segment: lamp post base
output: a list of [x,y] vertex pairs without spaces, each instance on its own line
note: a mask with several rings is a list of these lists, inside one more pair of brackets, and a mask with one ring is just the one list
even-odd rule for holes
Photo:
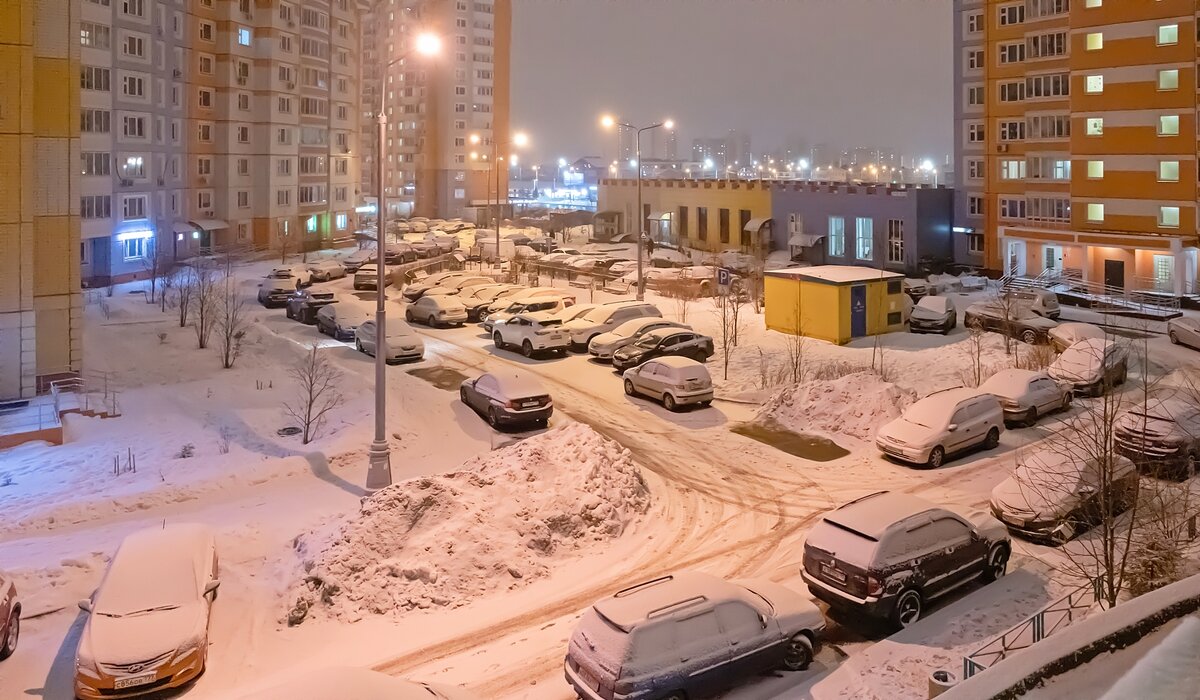
[[373,441],[368,453],[369,459],[369,467],[366,479],[366,489],[373,492],[392,485],[392,477],[390,465],[390,448],[387,442]]

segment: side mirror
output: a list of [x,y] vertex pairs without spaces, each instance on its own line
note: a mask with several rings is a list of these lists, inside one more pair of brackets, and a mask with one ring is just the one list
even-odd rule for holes
[[220,580],[211,580],[205,587],[204,591],[204,595],[212,594],[216,592],[220,585]]
[[92,613],[92,601],[87,598],[78,601],[77,605],[82,612]]
[[768,623],[767,619],[764,614],[759,613],[758,618],[762,629],[766,629],[768,627]]
[[952,424],[949,424],[947,428],[949,432],[955,432],[958,428],[958,424]]

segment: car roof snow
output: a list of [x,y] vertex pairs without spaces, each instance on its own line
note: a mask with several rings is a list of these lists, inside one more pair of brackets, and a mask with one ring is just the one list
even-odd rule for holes
[[913,516],[939,508],[934,504],[919,497],[896,492],[882,491],[851,502],[825,514],[824,519],[828,522],[856,532],[878,541],[895,524]]
[[719,600],[744,599],[746,594],[743,588],[724,580],[701,572],[685,571],[660,577],[631,586],[597,602],[593,606],[596,612],[609,622],[627,632],[650,619],[685,610],[691,611],[700,606],[707,606]]
[[545,387],[538,378],[530,374],[514,370],[504,370],[488,373],[496,381],[504,395],[510,397],[521,397],[543,395],[548,393]]

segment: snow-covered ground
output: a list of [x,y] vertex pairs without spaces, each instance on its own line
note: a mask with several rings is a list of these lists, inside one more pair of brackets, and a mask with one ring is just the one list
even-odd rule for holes
[[[804,531],[825,510],[873,490],[897,489],[954,504],[979,507],[1011,467],[1014,451],[1049,435],[1055,419],[1037,428],[1008,431],[996,451],[965,456],[929,473],[879,459],[870,432],[914,397],[959,384],[971,360],[963,330],[944,337],[897,334],[840,347],[809,340],[804,361],[814,371],[868,369],[881,358],[889,385],[861,372],[790,388],[761,410],[788,426],[827,435],[850,453],[827,463],[804,460],[729,430],[760,417],[760,403],[777,391],[784,337],[764,329],[752,310],[725,380],[720,355],[708,364],[717,379],[718,401],[709,409],[673,414],[650,402],[625,396],[611,368],[580,356],[536,362],[495,348],[478,328],[419,330],[426,342],[426,360],[387,369],[394,487],[363,501],[367,447],[372,435],[372,359],[252,301],[267,262],[238,267],[252,322],[236,367],[222,371],[215,350],[197,350],[191,329],[143,302],[139,284],[119,286],[106,315],[96,304],[86,308],[85,355],[90,368],[112,371],[124,414],[118,419],[68,417],[65,446],[28,445],[0,453],[0,566],[14,573],[28,616],[18,656],[0,664],[0,700],[38,694],[52,700],[69,697],[74,647],[83,620],[74,603],[91,592],[123,534],[165,521],[202,521],[216,528],[222,563],[221,598],[214,607],[208,672],[186,696],[221,699],[301,667],[367,665],[395,675],[466,686],[485,698],[568,698],[560,669],[566,640],[580,611],[601,595],[660,572],[691,567],[726,576],[765,576],[804,591],[799,572]],[[833,621],[831,639],[810,671],[758,679],[729,698],[923,697],[927,672],[961,664],[960,656],[1048,601],[1060,591],[1053,550],[1015,541],[1014,570],[1007,578],[940,607],[915,627],[882,642]],[[538,374],[553,394],[558,411],[545,434],[497,433],[459,402],[456,394],[408,372],[419,367],[469,376],[513,365]],[[275,431],[294,424],[279,408],[295,391],[286,371],[315,341],[340,370],[344,402],[309,446]],[[308,568],[341,587],[297,626],[287,622]],[[679,303],[649,294],[666,314],[715,335],[718,323],[710,301]],[[1157,337],[1151,341],[1156,361],[1174,367],[1197,358]],[[372,294],[355,294],[342,279],[325,285],[347,303],[372,308]],[[988,339],[987,363],[1012,366],[999,341]],[[393,289],[389,313],[404,312]],[[138,471],[124,470],[130,453]]]

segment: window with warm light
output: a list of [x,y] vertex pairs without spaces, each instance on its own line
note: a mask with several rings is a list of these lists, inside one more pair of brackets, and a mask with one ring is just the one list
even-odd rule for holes
[[1087,118],[1085,124],[1085,133],[1089,136],[1099,136],[1103,135],[1104,125],[1103,118],[1095,117],[1097,118]]
[[1103,160],[1092,160],[1088,162],[1087,173],[1088,179],[1102,179],[1104,176],[1105,165]]
[[1173,206],[1161,206],[1159,209],[1158,226],[1166,228],[1178,228],[1180,224],[1180,208]]
[[1104,89],[1104,79],[1102,75],[1090,75],[1085,77],[1085,92],[1089,94],[1095,94],[1102,93]]
[[1103,3],[1103,0],[1085,0],[1085,8],[1089,9],[1102,7]]
[[1091,51],[1103,49],[1104,41],[1103,33],[1096,32],[1087,34],[1086,39],[1086,50]]
[[1103,222],[1105,217],[1105,208],[1104,204],[1098,203],[1090,203],[1087,205],[1086,212],[1087,220],[1093,222]]
[[1179,73],[1178,69],[1166,69],[1158,71],[1158,90],[1167,91],[1177,90],[1179,85]]
[[1159,165],[1159,171],[1158,180],[1164,182],[1178,182],[1180,178],[1180,165],[1179,161],[1162,161]]

